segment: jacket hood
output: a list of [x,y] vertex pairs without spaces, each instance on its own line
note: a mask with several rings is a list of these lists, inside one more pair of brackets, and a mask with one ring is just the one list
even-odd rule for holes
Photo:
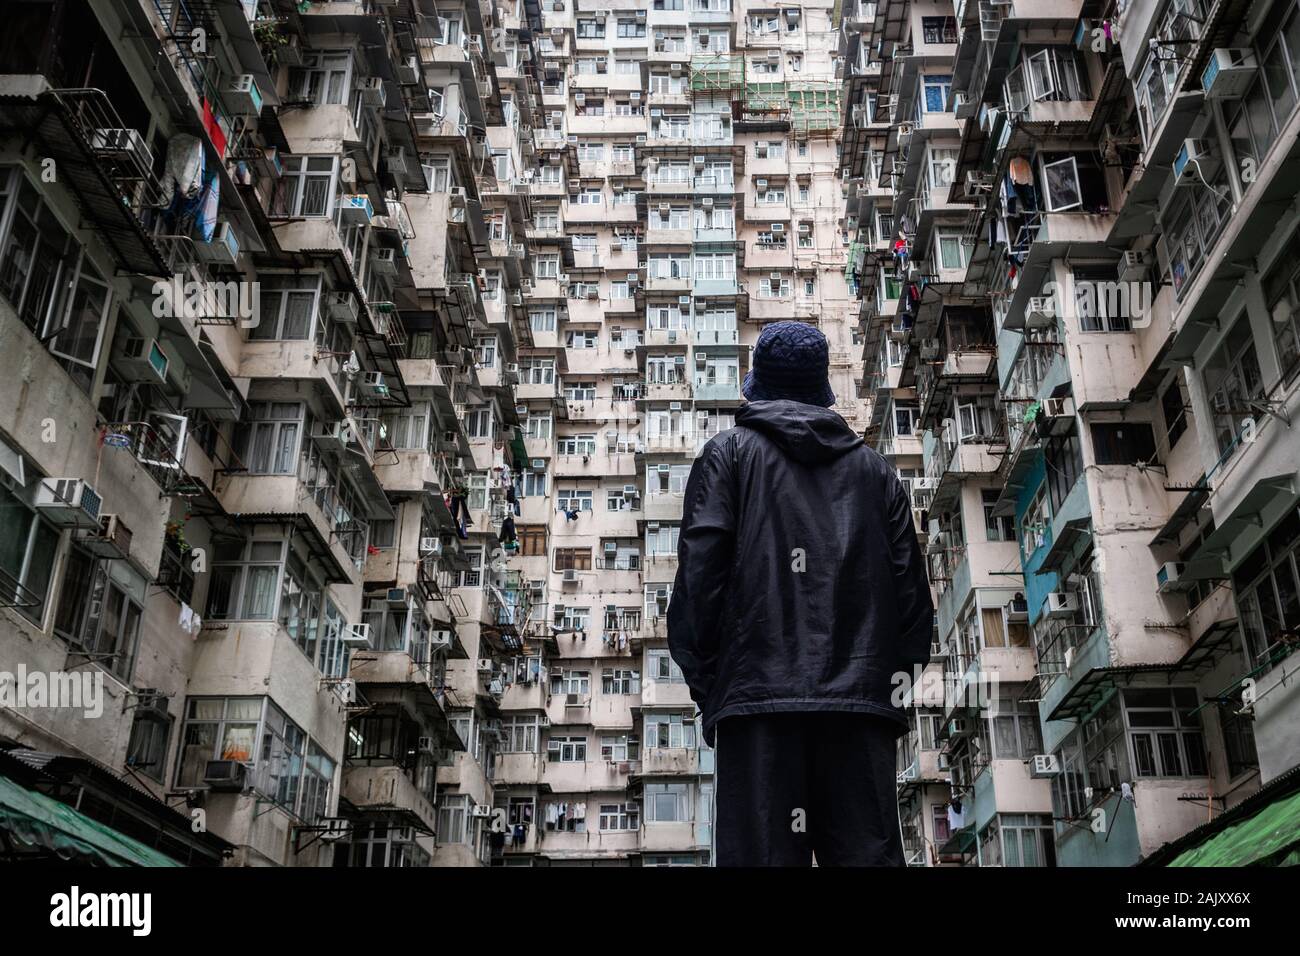
[[853,431],[842,417],[832,409],[786,400],[748,402],[736,412],[736,425],[757,431],[769,437],[790,457],[800,462],[811,464],[830,461],[862,445],[864,440]]

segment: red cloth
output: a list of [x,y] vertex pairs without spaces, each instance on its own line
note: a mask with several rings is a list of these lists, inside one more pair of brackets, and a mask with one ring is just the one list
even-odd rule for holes
[[203,102],[203,123],[220,157],[225,158],[227,142],[226,136],[213,110],[209,100],[205,98]]

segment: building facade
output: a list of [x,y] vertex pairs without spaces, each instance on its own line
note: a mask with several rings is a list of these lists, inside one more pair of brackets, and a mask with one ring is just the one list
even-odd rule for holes
[[665,623],[685,478],[701,444],[731,423],[760,325],[791,317],[819,324],[829,337],[839,411],[866,429],[839,156],[838,29],[830,2],[781,8],[714,0],[663,0],[616,10],[582,0],[482,4],[420,0],[18,0],[0,54],[0,496],[0,799],[7,819],[40,824],[0,830],[4,859],[279,866],[695,865],[709,862],[713,764],[685,686],[667,653]]
[[915,2],[845,3],[840,11],[844,128],[840,161],[854,241],[847,272],[859,299],[871,418],[867,436],[912,486],[939,613],[932,662],[911,692],[915,728],[899,745],[899,802],[910,862],[919,865],[1131,865],[1275,785],[1300,761],[1293,737],[1280,731],[1297,714],[1290,655],[1300,617],[1295,558],[1300,446],[1291,430],[1299,394],[1294,306],[1297,90],[1288,37],[1300,17],[1294,3]]

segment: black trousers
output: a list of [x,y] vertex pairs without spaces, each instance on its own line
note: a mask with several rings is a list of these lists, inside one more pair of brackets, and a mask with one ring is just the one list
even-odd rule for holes
[[896,727],[881,717],[848,713],[774,713],[725,718],[717,724],[715,789],[716,799],[714,860],[717,866],[811,866],[814,855],[819,866],[904,866],[896,792]]

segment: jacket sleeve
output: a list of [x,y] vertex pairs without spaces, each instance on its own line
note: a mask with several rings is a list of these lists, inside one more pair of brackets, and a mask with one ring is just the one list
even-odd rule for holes
[[909,495],[895,473],[886,479],[888,533],[890,538],[890,553],[900,627],[900,669],[908,669],[918,663],[923,664],[929,660],[934,611],[925,563],[919,546]]
[[724,607],[736,539],[736,491],[730,449],[715,437],[705,447],[693,465],[685,488],[683,517],[679,534],[677,571],[668,612],[668,640],[670,653],[682,672],[693,699],[702,709],[714,683],[720,643],[720,618]]

